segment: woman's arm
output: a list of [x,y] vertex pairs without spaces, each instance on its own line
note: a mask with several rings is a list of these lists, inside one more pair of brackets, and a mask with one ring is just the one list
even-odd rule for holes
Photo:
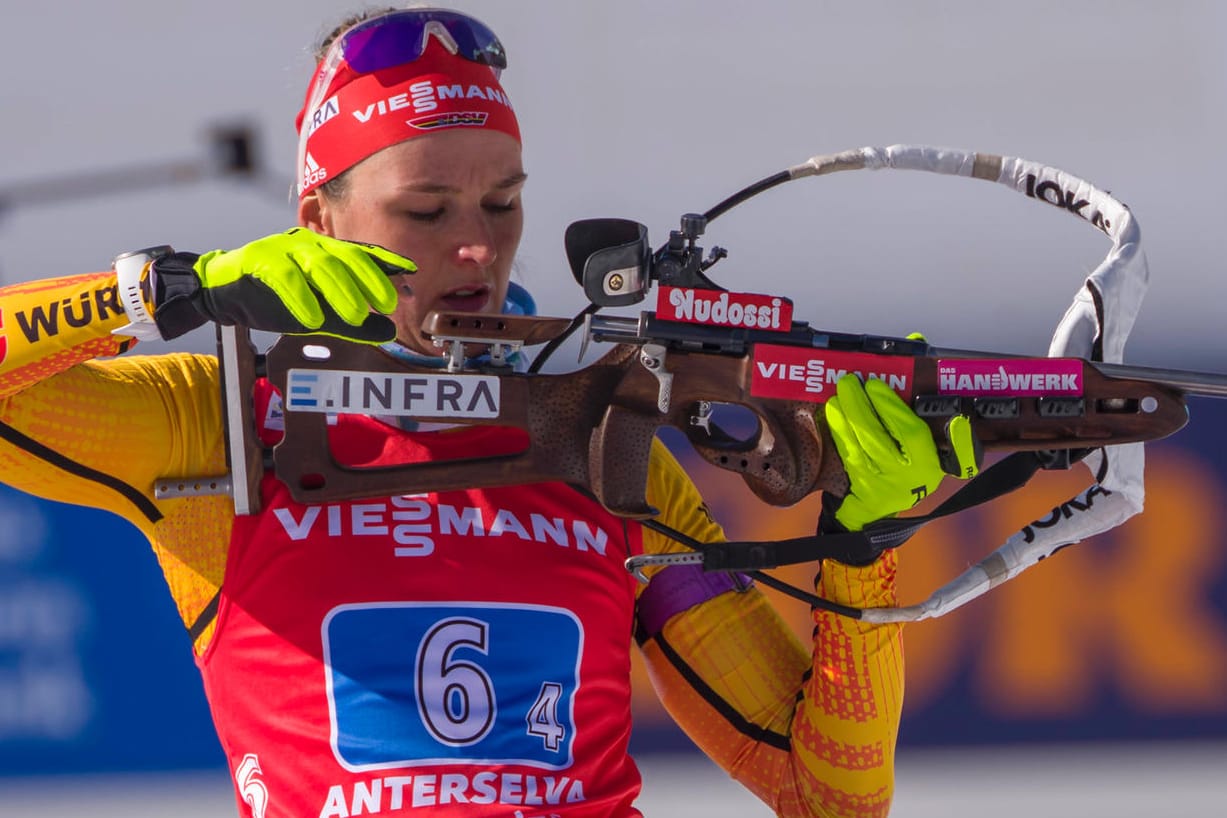
[[211,356],[182,354],[104,358],[128,350],[133,340],[111,333],[129,322],[117,300],[114,274],[92,274],[0,287],[3,342],[0,346],[0,481],[40,497],[114,511],[146,530],[161,515],[153,501],[153,482],[161,477],[200,476],[224,470],[220,401],[216,362]]
[[[886,816],[893,795],[894,755],[903,695],[903,661],[900,625],[873,626],[823,611],[814,611],[813,644],[807,649],[760,591],[729,588],[689,607],[694,591],[674,591],[684,597],[682,610],[670,613],[669,604],[641,597],[639,639],[657,694],[678,724],[713,760],[783,816]],[[708,516],[696,489],[663,447],[657,447],[649,503],[663,510],[664,521],[705,542],[723,536],[718,525]],[[825,599],[857,607],[895,604],[895,557],[890,553],[867,567],[851,567],[825,562],[816,589]],[[645,529],[645,551],[675,551],[681,546]],[[689,585],[695,578],[676,573],[670,580],[675,589]],[[702,573],[695,569],[676,567],[665,571]]]

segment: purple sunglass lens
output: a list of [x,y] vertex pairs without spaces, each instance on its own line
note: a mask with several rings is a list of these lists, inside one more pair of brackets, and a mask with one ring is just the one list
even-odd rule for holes
[[409,12],[389,15],[359,26],[346,35],[343,44],[345,61],[357,72],[368,73],[411,62],[419,58],[423,49],[423,33],[428,22],[434,21],[443,25],[458,46],[459,55],[469,60],[501,69],[506,67],[506,58],[500,42],[488,28],[467,17],[443,12]]

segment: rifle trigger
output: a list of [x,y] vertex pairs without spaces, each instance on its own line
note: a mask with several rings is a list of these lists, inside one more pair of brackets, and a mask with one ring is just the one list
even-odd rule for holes
[[641,348],[639,361],[658,381],[659,385],[657,405],[661,414],[668,413],[670,406],[673,374],[665,369],[666,348],[659,344],[644,344]]
[[580,349],[577,361],[582,363],[592,336],[592,314],[584,314],[583,325],[583,331]]
[[702,428],[706,434],[710,437],[712,433],[711,424],[712,406],[710,401],[702,400],[698,402],[697,412],[690,419],[690,425]]

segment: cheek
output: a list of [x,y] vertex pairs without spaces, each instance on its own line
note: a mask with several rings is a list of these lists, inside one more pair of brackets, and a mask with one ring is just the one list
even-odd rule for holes
[[394,282],[399,298],[398,305],[398,309],[412,305],[412,299],[416,291],[416,275],[409,275],[397,277]]
[[417,299],[404,297],[403,293],[401,299],[392,317],[398,329],[398,337],[403,341],[413,341],[420,338],[420,328],[423,317],[420,313]]
[[413,224],[407,224],[402,220],[394,224],[388,224],[386,229],[381,231],[382,241],[375,242],[413,260],[418,265],[418,271],[411,279],[410,284],[416,291],[423,292],[430,289],[430,272],[441,268],[443,257],[436,231]]
[[524,214],[522,209],[513,212],[507,220],[506,224],[502,226],[502,233],[505,234],[505,240],[510,243],[513,249],[518,245],[523,231],[524,221]]
[[330,229],[330,235],[336,238],[348,241],[357,241],[368,242],[372,240],[366,236],[371,232],[368,226],[372,223],[371,212],[351,195],[342,200],[333,204],[329,211],[329,216],[326,220],[326,224]]
[[500,259],[509,265],[518,249],[523,230],[523,216],[521,212],[517,212],[513,218],[507,219],[506,223],[499,225],[496,233]]

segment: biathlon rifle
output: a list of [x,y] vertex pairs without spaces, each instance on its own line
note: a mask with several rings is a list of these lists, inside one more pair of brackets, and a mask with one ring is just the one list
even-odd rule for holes
[[[585,487],[613,514],[648,520],[657,512],[645,499],[650,447],[660,427],[678,428],[704,461],[740,474],[753,493],[769,504],[786,507],[817,491],[847,492],[847,479],[819,411],[840,375],[850,371],[889,382],[944,443],[944,426],[955,414],[965,414],[985,451],[1034,452],[1033,468],[1064,468],[1087,456],[1098,477],[1080,505],[1100,509],[1069,525],[1026,531],[1026,546],[982,563],[922,606],[853,613],[883,620],[938,616],[1067,543],[1117,524],[1141,508],[1141,443],[1171,435],[1187,423],[1186,394],[1227,395],[1227,376],[1124,365],[1120,356],[1148,278],[1136,224],[1125,205],[1076,177],[1024,159],[900,144],[820,156],[749,186],[703,214],[686,214],[664,245],[652,251],[645,226],[623,219],[589,219],[570,225],[564,241],[572,271],[591,303],[574,319],[464,313],[430,313],[422,330],[442,349],[442,369],[405,363],[374,347],[322,336],[283,336],[261,355],[244,327],[219,327],[230,444],[230,488],[239,514],[259,510],[261,477],[270,466],[298,502],[310,503],[559,480]],[[706,273],[725,253],[717,247],[705,258],[698,240],[711,220],[752,196],[791,179],[861,168],[912,169],[991,180],[1082,217],[1114,241],[1109,257],[1086,279],[1054,335],[1049,357],[1031,357],[935,347],[917,338],[825,332],[793,318],[787,297],[725,291]],[[326,442],[329,413],[395,415],[415,422],[505,426],[510,447],[480,457],[377,467],[342,462]],[[653,563],[701,562],[708,570],[755,570],[805,558],[763,543],[713,544],[687,555],[642,555],[628,565],[636,572]],[[251,390],[259,377],[267,377],[284,398],[284,437],[270,452],[255,433]],[[544,374],[540,367],[569,335],[580,330],[588,342],[612,342],[612,348],[592,364],[570,373]],[[733,435],[715,422],[720,404],[734,404],[754,414],[756,429]],[[645,298],[656,283],[657,309],[632,317],[599,314],[599,308],[632,306]],[[878,535],[892,547],[918,526],[903,519]],[[510,364],[524,346],[546,345],[527,372]],[[158,488],[166,497],[185,490],[183,481],[166,481]],[[801,554],[821,556],[806,537]],[[475,344],[489,352],[479,359],[468,358]]]

